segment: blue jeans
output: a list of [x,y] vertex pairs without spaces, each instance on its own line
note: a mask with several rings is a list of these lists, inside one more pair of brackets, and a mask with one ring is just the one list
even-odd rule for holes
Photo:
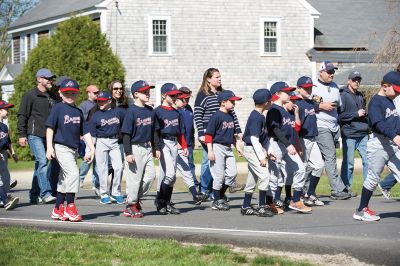
[[205,144],[202,144],[203,150],[203,156],[201,164],[201,168],[200,185],[200,192],[208,194],[209,193],[212,191],[212,178],[209,166],[208,154],[207,147]]
[[380,182],[380,186],[382,187],[382,189],[390,190],[395,184],[396,186],[397,181],[393,174],[391,173],[390,173]]
[[80,184],[82,184],[91,166],[92,166],[93,171],[92,178],[92,186],[96,188],[99,188],[100,184],[99,183],[99,177],[97,172],[95,160],[93,160],[92,164],[88,164],[84,159],[81,164],[79,169],[80,179]]
[[196,187],[199,183],[196,177],[195,169],[194,158],[193,154],[194,150],[193,146],[188,146],[188,157],[189,167],[192,174],[193,180],[195,184]]
[[32,182],[32,187],[30,191],[30,199],[34,200],[38,198],[38,196],[43,197],[47,197],[51,195],[52,189],[49,178],[50,176],[48,173],[48,161],[46,157],[46,139],[44,138],[32,135],[28,135],[28,142],[32,153],[35,158],[35,168],[33,177]]
[[362,159],[363,169],[363,180],[367,177],[368,172],[367,155],[367,148],[368,136],[363,136],[365,137],[351,138],[342,137],[343,154],[343,158],[341,172],[341,177],[344,183],[347,187],[351,187],[352,183],[354,167],[354,158],[355,152],[357,149]]

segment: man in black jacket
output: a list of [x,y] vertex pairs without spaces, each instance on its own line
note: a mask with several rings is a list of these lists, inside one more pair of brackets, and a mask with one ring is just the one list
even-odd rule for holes
[[46,203],[50,203],[54,202],[56,198],[52,194],[52,187],[54,187],[58,180],[49,180],[50,172],[48,175],[48,161],[46,157],[46,130],[45,123],[52,107],[56,103],[57,97],[55,93],[51,91],[53,81],[55,77],[48,69],[42,68],[36,73],[37,86],[24,94],[20,106],[18,113],[18,121],[19,145],[25,147],[28,143],[35,160],[35,169],[32,182],[32,187],[30,191],[30,203],[37,203],[41,202]]
[[[341,103],[339,118],[341,127],[341,131],[343,151],[343,158],[341,172],[341,177],[344,183],[350,192],[353,177],[354,163],[354,153],[357,149],[362,158],[363,168],[363,178],[366,178],[368,169],[367,162],[367,145],[369,128],[367,116],[365,108],[365,101],[362,93],[358,91],[362,79],[360,72],[354,71],[350,73],[348,80],[348,85],[340,89]],[[357,196],[356,192],[351,192],[352,196]]]

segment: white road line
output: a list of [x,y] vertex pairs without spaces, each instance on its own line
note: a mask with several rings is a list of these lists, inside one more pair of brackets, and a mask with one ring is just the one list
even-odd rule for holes
[[123,224],[110,223],[88,222],[82,222],[74,223],[68,222],[47,220],[31,219],[7,218],[0,218],[0,221],[30,222],[50,224],[56,224],[54,223],[69,225],[80,225],[78,224],[84,225],[97,226],[120,227],[120,228],[127,227],[136,228],[159,229],[183,230],[204,232],[209,231],[227,233],[242,233],[262,235],[308,235],[308,233],[287,232],[271,231],[242,230],[238,229],[216,228],[189,227],[177,226],[150,225]]

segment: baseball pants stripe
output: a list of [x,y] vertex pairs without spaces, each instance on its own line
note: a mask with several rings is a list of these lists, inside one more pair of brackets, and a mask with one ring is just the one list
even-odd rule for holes
[[213,143],[213,150],[215,157],[215,161],[209,161],[210,167],[210,171],[213,178],[213,190],[221,190],[223,184],[226,184],[228,186],[232,186],[235,182],[237,174],[237,167],[235,158],[231,146],[222,145],[217,143]]

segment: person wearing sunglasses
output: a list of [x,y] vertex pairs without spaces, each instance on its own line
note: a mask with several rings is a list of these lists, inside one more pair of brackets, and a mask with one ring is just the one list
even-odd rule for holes
[[338,68],[330,61],[325,61],[320,64],[319,79],[314,83],[316,86],[313,90],[313,94],[321,97],[324,101],[319,104],[319,111],[317,114],[317,119],[318,135],[316,136],[316,140],[322,154],[331,189],[331,199],[338,200],[343,200],[348,199],[351,197],[338,173],[336,161],[336,149],[335,144],[338,140],[340,136],[340,128],[338,122],[338,114],[337,109],[340,103],[340,94],[338,86],[333,80],[335,72]]
[[363,95],[359,90],[362,78],[360,72],[356,71],[352,71],[348,77],[348,85],[340,88],[341,102],[339,117],[341,129],[343,156],[341,171],[341,177],[348,190],[353,196],[357,196],[356,192],[351,192],[352,180],[353,180],[354,160],[354,153],[357,149],[362,159],[363,169],[363,177],[365,181],[368,172],[367,159],[367,146],[369,129],[366,108],[366,103]]

